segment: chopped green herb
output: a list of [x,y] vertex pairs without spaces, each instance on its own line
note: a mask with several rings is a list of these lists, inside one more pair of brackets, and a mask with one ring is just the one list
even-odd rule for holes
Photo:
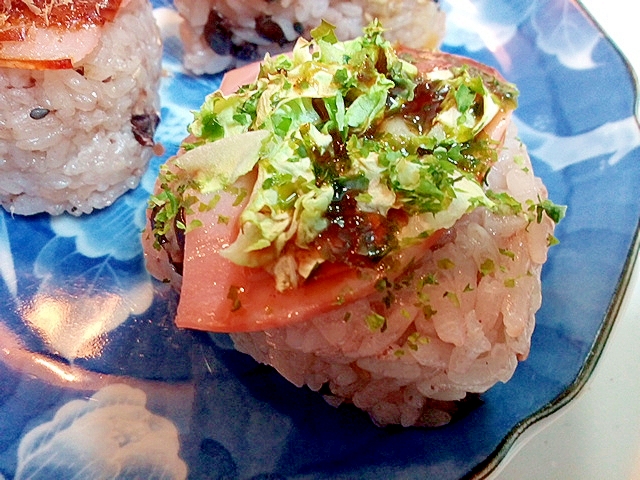
[[429,337],[419,332],[415,332],[408,336],[406,343],[409,349],[414,350],[412,351],[417,351],[419,346],[428,344],[430,341]]
[[458,107],[459,112],[464,114],[473,106],[476,97],[476,93],[471,90],[467,85],[463,84],[459,86],[455,93],[455,97]]
[[493,209],[498,213],[504,215],[519,215],[523,210],[522,204],[506,192],[497,193],[489,190],[485,193],[487,193],[488,198],[495,202]]
[[546,213],[553,222],[557,224],[564,218],[567,206],[557,205],[547,198],[539,203],[537,210],[537,220],[540,224],[542,217],[542,212]]
[[386,322],[386,318],[379,314],[374,312],[368,315],[365,319],[366,324],[371,331],[381,331],[381,332],[385,330]]
[[554,235],[550,234],[547,237],[547,245],[550,247],[559,244],[560,242]]
[[383,277],[376,281],[374,288],[379,292],[382,292],[391,286],[391,284],[387,279]]
[[437,264],[439,268],[446,270],[451,269],[455,267],[455,263],[451,260],[448,258],[445,258],[438,260]]
[[186,228],[185,231],[185,233],[187,233],[197,228],[199,228],[203,226],[203,222],[197,219],[193,219]]
[[198,211],[200,212],[204,212],[209,211],[215,208],[220,199],[221,198],[219,194],[215,194],[209,203],[200,203],[198,206]]
[[499,248],[499,253],[511,259],[511,260],[515,260],[515,253],[512,251],[508,249],[505,249]]
[[443,296],[452,302],[454,306],[459,307],[461,305],[458,297],[456,293],[450,291],[446,291]]
[[493,260],[488,258],[480,265],[480,272],[482,276],[484,276],[491,275],[495,270],[495,264]]
[[420,282],[419,287],[422,288],[426,285],[438,285],[439,283],[436,277],[436,273],[429,273],[420,277]]
[[437,311],[432,308],[430,304],[425,304],[422,309],[425,320],[428,320],[436,314],[437,314]]

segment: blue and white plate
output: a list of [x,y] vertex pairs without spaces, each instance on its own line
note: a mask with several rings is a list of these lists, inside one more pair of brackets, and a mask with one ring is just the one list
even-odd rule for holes
[[153,161],[139,188],[123,196],[111,207],[82,218],[39,216],[26,218],[0,213],[0,479],[137,478],[313,479],[324,478],[430,478],[449,479],[481,477],[494,468],[524,428],[572,400],[591,373],[614,322],[638,247],[638,222],[640,218],[640,129],[634,114],[636,87],[624,59],[576,3],[570,0],[450,0],[442,4],[449,17],[444,50],[467,55],[496,67],[522,91],[517,117],[521,138],[528,144],[536,173],[544,179],[554,202],[568,205],[568,213],[556,232],[562,243],[553,248],[543,271],[543,300],[529,358],[520,364],[511,382],[497,385],[483,396],[484,403],[464,419],[441,429],[376,428],[364,414],[349,406],[331,407],[317,393],[294,387],[272,370],[233,350],[227,336],[175,329],[172,321],[178,297],[169,287],[151,279],[144,268],[140,239],[146,202],[160,164],[175,151],[203,97],[219,85],[220,76],[195,78],[181,71],[179,40],[166,38],[162,122],[157,138],[167,149],[166,155]]

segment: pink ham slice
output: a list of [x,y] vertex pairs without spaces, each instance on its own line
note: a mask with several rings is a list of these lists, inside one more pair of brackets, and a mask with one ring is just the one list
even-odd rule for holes
[[43,70],[72,69],[98,46],[104,24],[113,20],[119,10],[127,4],[130,0],[78,0],[71,2],[55,2],[40,0],[29,2],[12,0],[7,11],[0,11],[0,38],[0,67]]

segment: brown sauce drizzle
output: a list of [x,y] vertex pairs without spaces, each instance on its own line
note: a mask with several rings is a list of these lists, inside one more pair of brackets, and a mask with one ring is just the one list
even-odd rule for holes
[[336,262],[358,267],[373,268],[383,257],[397,246],[396,236],[399,228],[407,222],[406,214],[399,210],[390,210],[387,216],[373,212],[363,212],[358,209],[356,198],[358,191],[348,190],[342,192],[338,190],[326,213],[326,218],[330,221],[327,229],[319,234],[314,243],[313,247],[322,252],[322,256],[331,262]]
[[419,133],[425,133],[430,130],[433,121],[441,109],[441,105],[448,93],[448,89],[442,88],[436,89],[433,84],[425,82],[419,82],[414,91],[414,96],[413,100],[404,104],[401,108],[401,113],[404,119],[418,128]]

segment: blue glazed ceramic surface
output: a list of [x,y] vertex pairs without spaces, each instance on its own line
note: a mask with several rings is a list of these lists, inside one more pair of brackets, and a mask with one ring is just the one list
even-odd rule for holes
[[[181,71],[179,40],[169,36],[165,39],[162,122],[156,138],[167,148],[164,157],[154,159],[140,186],[108,208],[85,217],[16,217],[0,211],[0,478],[164,478],[312,479],[327,478],[459,478],[483,475],[493,467],[524,427],[570,400],[588,377],[614,320],[630,265],[637,252],[637,233],[640,214],[640,130],[634,115],[636,88],[627,67],[611,43],[571,0],[450,0],[442,4],[448,15],[448,32],[442,49],[469,56],[496,67],[521,90],[517,120],[521,137],[528,146],[537,175],[542,177],[554,202],[568,205],[568,214],[555,233],[562,243],[553,248],[543,271],[543,300],[529,358],[520,364],[512,380],[485,393],[482,406],[457,423],[434,430],[374,427],[366,415],[349,406],[331,407],[318,394],[291,385],[276,373],[233,350],[227,336],[180,330],[172,325],[178,297],[170,288],[151,279],[144,268],[140,238],[147,200],[160,164],[175,152],[204,96],[219,86],[220,76],[194,78]],[[168,1],[156,0],[158,18],[167,20]]]

